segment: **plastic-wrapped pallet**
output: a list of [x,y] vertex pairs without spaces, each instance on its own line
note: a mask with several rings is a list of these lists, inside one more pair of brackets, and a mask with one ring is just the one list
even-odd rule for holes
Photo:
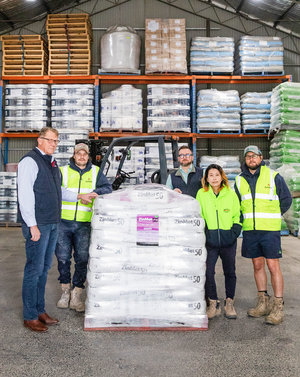
[[92,222],[92,229],[87,279],[88,284],[85,314],[85,329],[97,329],[113,327],[142,328],[189,327],[206,329],[208,324],[204,294],[206,259],[204,221],[201,217],[199,205],[196,200],[188,196],[183,197],[161,185],[139,185],[99,197],[95,201]]
[[194,37],[191,42],[190,57],[190,69],[191,73],[216,74],[220,73],[225,74],[233,74],[234,68],[234,38],[218,37]]
[[57,160],[59,166],[63,166],[67,164],[74,151],[75,141],[81,139],[88,139],[89,135],[89,132],[93,130],[94,120],[94,86],[91,84],[53,84],[51,87],[51,121],[52,127],[58,129],[60,142],[53,157]]
[[145,42],[146,74],[150,73],[165,72],[187,73],[186,50],[186,42],[185,19],[145,19]]
[[278,37],[250,36],[243,36],[240,40],[238,48],[238,56],[237,56],[239,71],[242,75],[269,74],[280,75],[284,75],[283,52],[283,45],[281,39]]
[[5,88],[5,131],[38,131],[42,128],[49,125],[50,119],[50,97],[49,86],[45,84],[8,84]]
[[[130,148],[129,152],[126,157],[123,165],[121,169],[127,173],[130,173],[130,179],[125,180],[121,187],[123,188],[129,185],[144,184],[144,169],[145,165],[144,158],[144,146],[140,147],[134,147]],[[106,176],[111,183],[112,183],[117,173],[119,166],[120,161],[123,155],[122,151],[125,149],[121,147],[114,147],[112,152],[110,156],[110,164],[109,169]]]
[[239,133],[241,129],[240,116],[241,111],[239,94],[237,90],[220,91],[216,89],[205,89],[199,91],[197,95],[197,127],[199,132],[234,132]]
[[[145,183],[151,183],[151,177],[153,173],[159,169],[160,169],[159,155],[158,144],[156,143],[145,143]],[[174,167],[173,160],[172,147],[171,143],[165,143],[165,148],[167,167],[169,169],[173,169]]]
[[125,26],[115,25],[116,26],[109,27],[101,39],[101,72],[106,72],[140,73],[139,67],[141,40],[135,30],[129,26]]
[[285,82],[281,84],[274,88],[272,92],[271,103],[271,123],[270,132],[275,132],[279,130],[292,129],[296,130],[300,130],[300,83]]
[[222,167],[228,179],[230,187],[233,189],[235,181],[236,176],[241,173],[241,165],[239,160],[239,156],[223,155],[225,156],[205,156],[205,155],[201,157],[200,162],[200,168],[201,166],[204,170],[211,164],[216,164]]
[[101,131],[142,131],[143,120],[142,107],[142,90],[135,88],[131,85],[123,85],[115,90],[103,94],[103,98],[101,100]]
[[190,100],[189,85],[185,84],[149,84],[147,87],[147,116],[148,132],[170,131],[191,132],[190,119]]
[[289,230],[293,235],[297,236],[300,225],[300,158],[298,158],[298,163],[283,164],[277,171],[283,176],[288,186],[293,198],[292,204],[288,211],[283,215],[285,221],[287,225]]
[[17,172],[0,172],[0,222],[17,222]]
[[271,114],[270,116],[271,102],[271,98],[272,92],[257,93],[255,92],[247,92],[241,96],[242,120],[243,133],[248,133],[260,131],[267,133],[270,128],[270,122]]

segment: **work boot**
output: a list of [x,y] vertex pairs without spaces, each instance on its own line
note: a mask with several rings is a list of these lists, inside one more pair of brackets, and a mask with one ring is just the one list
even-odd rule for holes
[[221,314],[221,312],[220,301],[218,300],[207,299],[209,300],[209,305],[207,309],[207,315],[208,319],[210,319]]
[[270,301],[270,297],[267,293],[263,292],[258,292],[258,298],[257,303],[255,308],[252,308],[247,311],[248,316],[258,318],[269,314],[271,310]]
[[85,305],[81,297],[83,289],[78,287],[74,287],[74,288],[71,292],[70,309],[73,309],[77,311],[78,312],[84,312],[85,310]]
[[234,302],[234,300],[230,298],[226,298],[226,300],[224,302],[224,316],[229,319],[235,319],[237,318],[237,314],[233,304]]
[[61,287],[62,293],[61,297],[57,303],[56,307],[57,306],[59,308],[67,308],[69,307],[70,295],[70,291],[71,287],[70,284],[61,284]]
[[275,297],[273,299],[273,305],[270,314],[266,316],[265,321],[268,324],[275,325],[279,324],[283,321],[284,315],[283,309],[284,303],[283,298],[279,298]]

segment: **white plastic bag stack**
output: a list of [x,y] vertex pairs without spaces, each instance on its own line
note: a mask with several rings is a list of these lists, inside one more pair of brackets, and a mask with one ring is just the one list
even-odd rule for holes
[[17,222],[17,172],[0,172],[0,222]]
[[170,131],[187,132],[191,132],[190,117],[190,89],[188,84],[149,84],[147,87],[147,116],[148,132]]
[[[160,168],[159,154],[158,143],[145,143],[145,183],[151,183],[151,177],[154,172]],[[165,148],[167,167],[169,169],[173,169],[174,167],[173,161],[172,148],[171,143],[169,143],[165,142]]]
[[135,30],[129,26],[123,26],[117,25],[108,28],[106,32],[101,39],[101,72],[108,72],[135,73],[140,73],[139,67],[141,40]]
[[238,91],[234,90],[220,91],[216,89],[205,89],[199,91],[197,95],[197,127],[199,132],[214,132],[219,131],[220,133],[228,131],[240,132],[241,127],[240,120],[240,100]]
[[142,105],[142,90],[135,88],[131,85],[123,85],[115,90],[103,94],[103,98],[101,100],[101,124],[100,131],[142,131],[143,122]]
[[[140,184],[144,183],[144,170],[145,166],[144,159],[144,146],[140,147],[132,147],[129,152],[125,160],[121,170],[125,171],[127,173],[131,173],[130,176],[131,178],[125,180],[121,187],[123,188],[128,185]],[[125,147],[114,147],[109,161],[110,162],[110,166],[106,176],[111,183],[116,176],[122,156],[122,151]]]
[[178,194],[161,185],[139,185],[95,199],[87,279],[88,285],[84,329],[93,329],[111,327],[186,327],[207,328],[206,305],[204,295],[206,253],[205,244],[204,221],[200,215],[199,203],[191,197]]
[[89,132],[93,130],[94,120],[94,86],[91,84],[56,84],[51,86],[51,126],[59,131],[59,138],[60,142],[57,147],[54,156],[57,161],[59,166],[63,166],[67,164],[74,151],[75,141],[81,139],[88,139],[89,135]]
[[241,96],[242,120],[243,133],[260,130],[264,130],[266,134],[270,128],[270,122],[271,114],[270,116],[271,102],[271,98],[272,92],[257,93],[255,92],[247,92]]
[[243,36],[240,40],[238,48],[238,58],[239,72],[243,75],[260,74],[266,75],[271,74],[283,75],[284,71],[283,56],[283,45],[280,37],[249,36]]
[[201,166],[204,170],[211,164],[216,164],[222,167],[228,179],[230,187],[233,189],[235,181],[236,176],[241,173],[241,165],[239,160],[239,156],[235,156],[225,155],[223,156],[202,156],[200,162],[200,168]]
[[45,84],[8,84],[5,88],[5,129],[9,131],[22,131],[26,130],[31,131],[38,130],[49,125],[50,119],[50,99],[49,86]]
[[234,39],[225,37],[194,37],[192,40],[190,52],[190,71],[193,73],[216,74],[220,73],[225,74],[232,74],[234,70]]

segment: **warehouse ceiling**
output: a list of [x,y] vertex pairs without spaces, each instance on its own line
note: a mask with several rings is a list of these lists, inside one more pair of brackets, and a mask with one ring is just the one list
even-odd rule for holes
[[[185,8],[191,13],[201,16],[208,8],[213,10],[217,15],[218,10],[225,11],[232,15],[260,22],[288,34],[300,37],[300,0],[185,0]],[[68,12],[74,7],[73,11],[78,13],[81,10],[76,10],[81,4],[89,2],[86,0],[0,0],[0,34],[8,33],[20,27],[45,18],[48,13]],[[131,0],[88,0],[95,4],[92,8],[98,7],[100,3],[104,8],[121,5]],[[156,0],[176,8],[182,9],[182,1],[172,0]]]

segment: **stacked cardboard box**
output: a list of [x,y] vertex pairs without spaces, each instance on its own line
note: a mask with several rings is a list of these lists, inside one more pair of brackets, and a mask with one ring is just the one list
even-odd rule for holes
[[88,14],[49,14],[47,18],[47,23],[46,27],[49,44],[49,75],[64,75],[68,74],[73,75],[90,75],[92,30]]
[[48,60],[48,50],[46,42],[41,35],[3,35],[1,38],[2,42],[3,58],[2,76],[21,75],[34,75],[41,76],[47,74]]
[[186,50],[186,42],[185,19],[146,19],[145,24],[146,22],[145,42],[146,64],[146,73],[164,72],[187,73]]

